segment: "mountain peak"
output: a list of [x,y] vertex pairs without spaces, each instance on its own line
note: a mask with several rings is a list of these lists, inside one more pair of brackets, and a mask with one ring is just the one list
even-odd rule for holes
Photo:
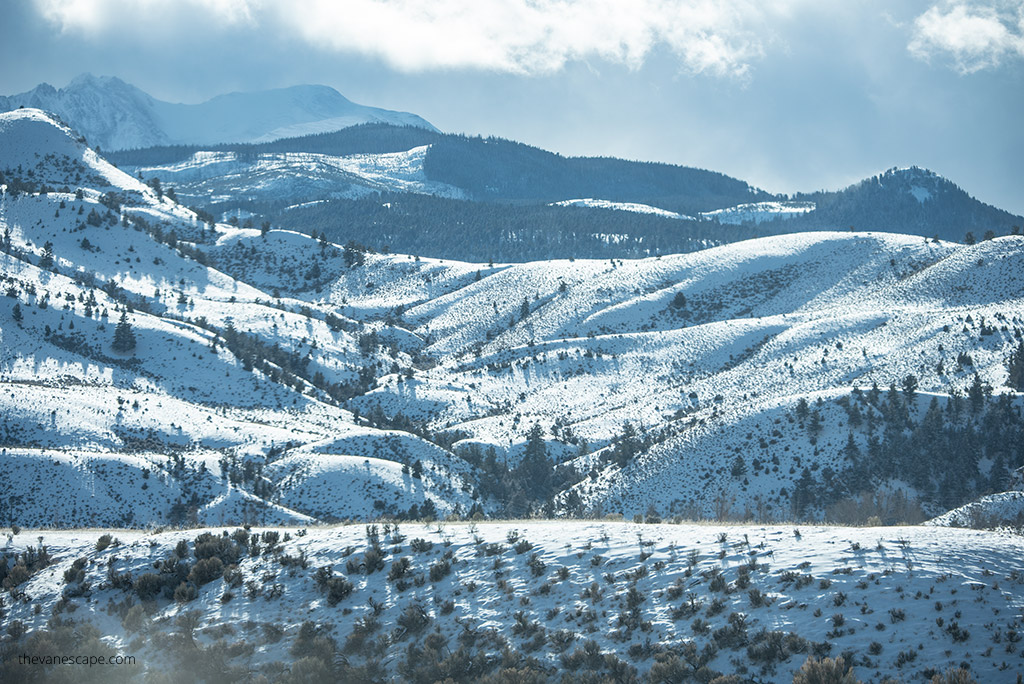
[[88,85],[96,85],[100,83],[100,79],[91,73],[89,72],[83,72],[71,80],[68,87],[78,87]]
[[895,178],[912,181],[925,180],[932,182],[939,181],[948,183],[950,181],[937,173],[926,168],[915,166],[907,167],[893,167],[880,175],[884,178]]
[[56,89],[48,84],[41,84],[29,92],[0,97],[0,112],[25,107],[33,107],[53,112],[86,137],[90,143],[106,149],[129,149],[171,144],[207,144],[264,141],[305,134],[328,132],[364,123],[386,123],[436,130],[429,122],[414,114],[364,106],[351,102],[335,89],[324,85],[303,85],[253,92],[239,92],[220,95],[200,104],[175,104],[161,101],[115,76],[99,76],[86,72],[77,76],[64,88]]
[[98,90],[129,91],[139,93],[143,92],[137,88],[129,84],[116,76],[96,76],[89,72],[85,72],[73,78],[63,90],[65,91],[86,90]]

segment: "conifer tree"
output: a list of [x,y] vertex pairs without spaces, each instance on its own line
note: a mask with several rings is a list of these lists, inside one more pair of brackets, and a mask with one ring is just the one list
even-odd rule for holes
[[550,496],[552,468],[547,455],[547,448],[543,436],[543,431],[539,424],[534,424],[529,431],[523,459],[519,465],[516,473],[521,481],[523,486],[531,492],[531,498],[543,500]]
[[117,352],[126,353],[133,351],[136,346],[136,341],[134,333],[130,324],[127,318],[127,313],[123,310],[121,316],[115,330],[114,339],[112,345],[112,349]]
[[1024,340],[1022,340],[1015,351],[1010,355],[1007,366],[1008,374],[1006,384],[1014,389],[1018,391],[1024,391]]
[[39,261],[39,267],[46,269],[52,267],[54,263],[53,245],[51,241],[47,241],[44,246],[44,249]]

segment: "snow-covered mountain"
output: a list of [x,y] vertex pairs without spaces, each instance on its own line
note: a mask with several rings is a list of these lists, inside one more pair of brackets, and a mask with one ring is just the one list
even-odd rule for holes
[[[688,254],[633,260],[554,260],[517,264],[481,264],[373,252],[288,231],[214,225],[103,160],[71,130],[36,109],[0,114],[0,227],[9,240],[0,256],[7,297],[0,300],[3,474],[15,493],[3,501],[6,516],[31,524],[139,524],[185,518],[208,522],[330,520],[421,510],[522,514],[545,506],[551,513],[780,518],[838,516],[847,508],[896,521],[938,513],[1004,487],[1005,473],[1024,464],[1020,401],[1008,392],[1009,360],[1024,333],[1024,237],[1010,236],[964,245],[886,233],[819,232],[767,237]],[[136,349],[126,354],[111,347],[121,312],[135,331]],[[928,424],[931,459],[948,459],[938,471],[915,454]],[[58,499],[31,496],[45,482],[59,482],[68,495]],[[890,498],[866,502],[859,487]]]
[[377,122],[436,130],[427,121],[413,114],[364,106],[352,102],[328,86],[306,85],[249,93],[232,93],[218,96],[199,104],[179,104],[160,101],[116,77],[99,77],[83,73],[62,90],[45,83],[26,93],[0,97],[0,111],[10,111],[20,107],[39,108],[56,114],[87,138],[91,145],[111,150],[136,148],[173,144],[210,144],[236,142],[259,142],[332,131],[359,124]]
[[852,227],[857,230],[868,230],[909,233],[948,240],[963,241],[969,231],[979,240],[988,230],[1000,235],[1024,227],[1024,219],[977,200],[953,182],[930,170],[917,167],[894,168],[838,191],[823,191],[793,196],[793,200],[814,203],[815,211],[786,220],[786,230],[820,229],[825,226],[841,229]]
[[358,154],[341,156],[311,153],[265,153],[254,156],[230,152],[197,152],[184,162],[155,166],[127,167],[125,171],[148,178],[159,178],[162,184],[173,187],[182,201],[190,205],[229,204],[234,199],[244,198],[245,203],[286,204],[285,210],[311,202],[333,199],[362,197],[381,192],[416,193],[455,198],[465,198],[465,192],[457,187],[429,180],[422,169],[428,147],[422,146],[400,152],[380,154]]
[[266,220],[301,232],[325,234],[332,240],[444,258],[515,261],[573,257],[614,258],[688,252],[765,235],[822,230],[866,230],[910,234],[956,241],[1010,233],[1024,225],[1024,219],[979,202],[947,179],[921,168],[894,169],[841,190],[789,197],[770,195],[741,181],[700,169],[599,158],[568,158],[511,141],[475,138],[385,125],[352,127],[332,134],[283,139],[270,144],[162,147],[113,153],[110,158],[129,173],[171,185],[186,204],[203,207],[219,216],[250,216],[256,225]]
[[[2,301],[0,380],[3,386],[0,469],[13,494],[3,500],[4,514],[35,524],[145,524],[178,518],[218,522],[224,519],[295,521],[312,519],[295,508],[313,511],[317,519],[338,519],[425,504],[440,512],[472,506],[458,473],[467,467],[443,449],[414,435],[361,425],[329,395],[344,396],[372,366],[414,363],[408,354],[360,344],[361,338],[377,331],[388,339],[388,326],[368,326],[337,315],[334,307],[311,306],[247,284],[210,265],[215,251],[228,265],[240,244],[247,264],[272,263],[278,282],[288,281],[283,272],[343,263],[341,250],[292,233],[276,232],[265,241],[258,233],[205,224],[195,214],[105,162],[72,131],[39,110],[23,109],[0,116],[3,197],[0,215],[5,247],[0,255],[7,297]],[[134,333],[135,349],[127,353],[112,348],[112,336],[122,314]],[[43,482],[61,489],[63,497],[40,499],[30,493]],[[294,495],[263,491],[270,478],[296,488]]]

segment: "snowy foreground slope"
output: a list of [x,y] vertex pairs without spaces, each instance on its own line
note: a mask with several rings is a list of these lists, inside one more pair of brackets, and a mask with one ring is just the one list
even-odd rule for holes
[[[103,668],[105,677],[141,678],[165,671],[168,681],[326,681],[710,681],[721,674],[738,676],[724,681],[789,682],[808,658],[843,657],[859,681],[921,681],[954,668],[966,668],[978,682],[1011,682],[1024,667],[1021,644],[1024,555],[1018,536],[931,527],[855,528],[636,524],[577,522],[418,524],[240,530],[227,528],[149,533],[130,531],[24,531],[8,540],[0,555],[38,557],[41,546],[49,563],[19,574],[2,621],[10,634],[29,636],[4,642],[3,680],[62,675],[61,668],[19,668],[15,654],[74,653],[133,656],[136,665]],[[98,676],[99,669],[75,668],[83,676]]]
[[[854,505],[860,518],[896,522],[938,515],[981,495],[1008,489],[1008,472],[1024,464],[1021,399],[1010,391],[1010,360],[1024,332],[1024,238],[1012,235],[968,246],[888,233],[800,233],[740,242],[696,253],[635,260],[568,260],[486,265],[371,252],[288,231],[247,229],[207,222],[163,193],[110,166],[71,131],[36,109],[0,114],[0,237],[4,297],[0,299],[0,473],[10,490],[0,502],[1,518],[26,525],[101,525],[281,523],[424,514],[603,514],[774,519],[834,517]],[[122,312],[137,342],[130,352],[111,348]],[[864,491],[886,498],[867,509]],[[45,496],[58,484],[69,497]]]

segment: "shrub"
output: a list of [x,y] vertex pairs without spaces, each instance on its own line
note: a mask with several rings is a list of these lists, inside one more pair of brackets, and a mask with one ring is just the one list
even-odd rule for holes
[[416,538],[410,541],[410,546],[413,551],[418,553],[422,553],[431,551],[433,547],[433,543],[427,540],[420,538]]
[[935,674],[931,679],[931,684],[977,684],[977,682],[965,668],[959,668],[953,669],[951,668],[942,674]]
[[430,581],[434,583],[438,582],[448,575],[451,570],[451,566],[449,560],[440,560],[430,566],[429,575]]
[[174,591],[173,597],[175,601],[182,603],[190,602],[198,597],[198,589],[196,585],[190,582],[181,582]]
[[760,590],[756,588],[751,588],[748,593],[749,600],[752,607],[759,607],[769,605],[770,601],[769,597]]
[[227,565],[237,562],[240,555],[240,548],[227,536],[216,536],[209,532],[204,532],[195,539],[194,552],[195,557],[200,560],[216,557],[220,559],[223,565]]
[[73,562],[72,566],[65,571],[63,577],[65,583],[69,584],[82,582],[85,577],[85,571],[84,569],[88,561],[86,557],[80,557]]
[[4,578],[2,584],[3,588],[7,589],[11,589],[25,582],[30,578],[31,574],[26,566],[23,562],[20,561],[10,569]]
[[364,553],[363,566],[364,572],[368,575],[384,568],[385,564],[382,552],[379,547],[372,547]]
[[748,656],[751,661],[769,664],[784,660],[794,653],[803,653],[808,650],[809,644],[805,639],[793,633],[786,634],[780,631],[768,631],[763,629],[753,636],[752,642],[747,649]]
[[392,582],[405,576],[411,567],[411,559],[408,557],[402,557],[392,563],[388,573],[387,579]]
[[162,589],[163,585],[161,578],[157,573],[146,573],[141,575],[135,580],[134,585],[135,592],[141,600],[150,600],[156,598]]
[[110,546],[113,540],[110,534],[104,534],[98,538],[95,545],[96,552],[101,552]]
[[963,642],[968,640],[970,635],[969,631],[960,627],[957,621],[951,621],[945,631],[950,634],[954,641],[955,642]]
[[188,580],[198,586],[202,586],[222,576],[224,566],[222,561],[215,556],[198,561],[191,569],[188,576]]
[[[293,656],[299,659],[296,664],[306,658],[312,658],[329,665],[333,662],[336,649],[335,642],[330,637],[325,635],[326,629],[310,621],[306,621],[300,626],[298,635],[289,652]],[[332,678],[328,677],[323,679],[307,679],[297,678],[292,680],[297,682],[304,681],[332,681]],[[292,675],[296,675],[295,668],[293,664]]]
[[430,617],[421,605],[415,603],[411,603],[406,606],[401,614],[397,619],[397,624],[409,633],[417,633],[423,630],[430,622]]
[[527,552],[533,548],[533,544],[526,539],[522,539],[517,542],[514,546],[515,554],[521,554]]
[[373,616],[368,615],[355,621],[352,631],[347,637],[344,650],[349,653],[355,653],[361,651],[368,637],[372,635],[380,626],[379,621]]
[[327,598],[329,605],[334,606],[342,600],[348,597],[353,592],[353,584],[342,576],[335,576],[328,579],[326,583]]
[[860,684],[842,657],[819,660],[809,657],[802,666],[794,675],[793,684]]
[[224,569],[223,576],[224,581],[230,588],[238,588],[242,586],[244,578],[242,571],[235,565],[231,565]]
[[13,620],[7,628],[7,632],[14,641],[18,641],[24,636],[27,631],[27,629],[22,621],[18,620]]
[[134,634],[143,630],[150,619],[140,604],[136,604],[129,609],[122,619],[122,624],[127,634]]

